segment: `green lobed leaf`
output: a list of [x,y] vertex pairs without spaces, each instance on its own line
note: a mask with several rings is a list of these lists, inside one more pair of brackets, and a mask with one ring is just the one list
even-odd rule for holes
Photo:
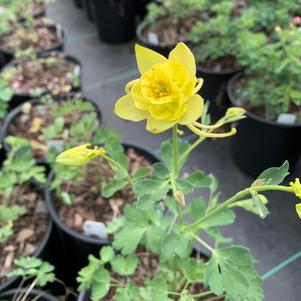
[[106,263],[112,260],[115,255],[113,248],[109,246],[105,246],[101,248],[100,253],[100,257],[103,263]]
[[168,178],[170,174],[168,167],[164,164],[160,162],[158,162],[153,165],[153,173],[155,178],[162,180],[164,180]]
[[256,191],[252,190],[251,191],[252,201],[253,201],[256,208],[258,212],[258,214],[263,220],[269,213],[269,212],[267,208],[262,200],[260,196]]
[[212,186],[213,180],[211,176],[206,176],[203,171],[202,171],[199,170],[192,173],[191,173],[187,179],[194,187],[195,188],[205,188],[210,187],[211,184]]
[[[249,290],[256,291],[262,291],[261,284],[258,280],[258,274],[254,267],[254,261],[248,249],[240,246],[233,246],[226,248],[215,250],[215,251],[210,259],[205,272],[204,282],[205,286],[209,286],[210,290],[217,295],[221,295],[225,293],[229,299],[227,300],[245,300],[245,296],[249,294]],[[256,299],[251,300],[258,301],[262,301],[264,297],[258,294]]]
[[257,179],[253,182],[252,187],[256,186],[271,185],[278,185],[282,183],[285,178],[289,175],[289,165],[288,161],[285,161],[283,165],[279,167],[273,167],[266,170],[261,173]]
[[124,257],[120,255],[115,256],[111,261],[111,264],[114,272],[118,273],[120,275],[124,276],[128,276],[132,275],[135,271],[138,265],[139,260],[137,256],[132,254],[130,256]]
[[103,197],[108,198],[109,198],[115,194],[117,192],[124,188],[128,183],[126,180],[119,180],[113,179],[106,183],[102,183],[102,193]]

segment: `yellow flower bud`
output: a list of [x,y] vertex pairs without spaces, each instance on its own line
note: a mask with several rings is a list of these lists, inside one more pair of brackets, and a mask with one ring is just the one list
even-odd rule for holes
[[223,123],[227,123],[237,121],[245,118],[246,117],[245,114],[246,113],[245,109],[238,107],[232,107],[228,109],[225,115],[222,119],[223,121]]
[[105,153],[105,149],[101,147],[96,146],[92,146],[90,143],[75,147],[65,151],[59,155],[57,156],[56,161],[58,163],[66,165],[75,166],[81,166],[87,164],[90,160],[95,158],[98,157],[102,157]]
[[301,219],[301,203],[296,204],[296,208],[295,206],[296,210],[296,211],[300,219]]
[[290,182],[290,185],[293,191],[296,196],[297,197],[301,199],[301,187],[300,180],[301,179],[297,178],[296,177],[295,182]]

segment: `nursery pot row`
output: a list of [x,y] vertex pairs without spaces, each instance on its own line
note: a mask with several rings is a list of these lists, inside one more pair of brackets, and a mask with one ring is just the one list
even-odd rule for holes
[[[2,132],[3,149],[7,152],[11,149],[10,148],[8,144],[4,141],[7,136],[12,135],[12,133],[10,133],[10,126],[15,122],[17,118],[21,116],[23,112],[23,106],[24,104],[22,103],[9,113],[5,120],[3,125]],[[102,123],[102,115],[101,111],[94,100],[86,98],[87,97],[80,97],[83,101],[91,103],[94,107],[100,126]],[[62,101],[62,102],[74,99],[78,96],[78,93],[72,92],[74,93],[69,93],[55,97],[54,100],[57,101]],[[26,102],[29,103],[33,106],[35,106],[41,104],[41,101],[38,99],[32,99]],[[49,167],[45,159],[37,159],[37,164],[46,165],[49,169]]]
[[[65,38],[64,32],[60,24],[55,24],[53,25],[47,25],[48,28],[54,31],[55,31],[58,41],[48,49],[45,49],[37,53],[38,56],[42,56],[45,55],[50,52],[55,51],[63,51],[64,49]],[[0,66],[2,67],[9,63],[14,57],[15,56],[14,51],[3,48],[0,48]]]
[[[264,170],[270,167],[279,166],[283,164],[285,160],[289,161],[292,171],[294,168],[300,155],[301,149],[301,124],[293,124],[295,125],[277,123],[273,121],[269,121],[252,113],[247,111],[247,117],[237,123],[237,133],[231,141],[232,143],[232,152],[234,161],[242,171],[251,176],[256,177]],[[234,95],[234,84],[243,74],[238,74],[230,80],[228,87],[228,96],[233,106],[237,106],[237,102]]]
[[[15,90],[11,100],[10,101],[9,106],[9,110],[11,110],[15,108],[19,105],[33,98],[38,97],[36,96],[35,96],[31,93],[20,93],[16,91]],[[68,55],[64,55],[64,59],[69,62],[74,64],[74,75],[78,76],[80,79],[81,75],[81,65],[80,61],[76,58],[72,56]],[[1,73],[3,73],[9,68],[14,67],[18,65],[20,61],[20,59],[16,59],[11,62],[4,67],[1,71]],[[71,92],[77,92],[81,91],[81,87],[80,85],[78,86],[72,86],[70,93]],[[42,58],[46,57],[49,53],[43,53],[38,57]],[[51,94],[52,91],[48,90],[50,91],[45,91],[41,94]],[[56,52],[51,52],[52,55]]]

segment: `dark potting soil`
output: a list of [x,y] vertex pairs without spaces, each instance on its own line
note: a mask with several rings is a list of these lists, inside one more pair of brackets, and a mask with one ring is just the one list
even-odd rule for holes
[[196,14],[181,20],[176,24],[171,23],[168,18],[164,17],[160,18],[153,24],[145,28],[142,33],[146,40],[148,40],[148,35],[151,33],[155,33],[157,36],[161,47],[171,46],[175,46],[179,42],[183,42],[187,41],[188,35],[195,24],[200,18],[199,14]]
[[[87,165],[79,170],[79,175],[78,179],[67,180],[62,182],[60,187],[61,191],[65,191],[74,196],[76,201],[71,205],[65,205],[61,199],[57,195],[55,203],[56,208],[59,215],[64,224],[70,228],[77,231],[82,234],[84,222],[87,220],[97,221],[106,223],[123,214],[123,210],[126,204],[132,203],[136,200],[131,188],[127,187],[118,192],[109,199],[106,199],[101,196],[101,183],[111,178],[114,174],[109,165],[101,159],[93,160]],[[132,175],[142,166],[151,167],[151,163],[147,159],[140,155],[133,149],[130,148],[127,151],[127,155],[130,161],[129,173]]]
[[[41,159],[45,159],[51,145],[46,142],[44,135],[44,130],[55,123],[56,116],[52,106],[47,104],[41,104],[33,105],[26,103],[23,107],[23,112],[19,115],[16,118],[10,125],[8,131],[9,135],[18,136],[24,138],[30,143],[34,156],[37,160]],[[64,122],[64,126],[59,135],[54,138],[59,144],[67,143],[71,137],[70,128],[81,120],[83,116],[93,112],[96,114],[92,104],[92,110],[80,111],[74,111],[63,116]],[[83,138],[83,142],[90,141],[92,137],[93,133],[87,133]],[[66,105],[67,100],[62,100]]]
[[[226,70],[234,70],[232,71],[238,70],[240,69],[240,65],[237,62],[234,56],[229,55],[215,60],[206,60],[206,62],[202,63],[203,62],[198,62],[201,68],[205,68],[210,70],[213,72],[222,72]],[[202,51],[201,48],[200,46],[200,51]]]
[[[39,246],[46,232],[48,221],[48,215],[41,210],[36,210],[39,207],[38,202],[42,201],[42,195],[38,190],[38,189],[29,184],[23,184],[25,185],[18,186],[14,188],[10,202],[11,204],[24,206],[26,209],[26,213],[13,222],[13,235],[8,240],[1,244],[0,251],[0,284],[7,280],[6,274],[12,270],[14,259],[24,256],[29,256],[33,255]],[[4,199],[0,196],[0,204],[4,204]]]
[[[245,91],[248,84],[248,80],[252,77],[244,76],[243,76],[237,79],[233,86],[233,93],[235,97],[235,100],[238,106],[240,106],[244,108],[250,112],[266,120],[275,121],[275,119],[272,119],[267,116],[266,108],[263,106],[252,106],[251,97],[253,96],[247,94]],[[301,121],[301,114],[300,109],[298,106],[291,104],[290,108],[289,113],[294,114],[297,116],[297,122],[300,123]],[[264,89],[266,88],[265,86]]]
[[51,49],[58,41],[58,39],[55,27],[50,26],[46,24],[42,24],[39,22],[38,24],[32,27],[28,27],[24,26],[15,28],[9,33],[0,38],[0,48],[10,51],[23,50],[30,48],[32,48],[35,52],[39,52],[46,49]]
[[63,54],[57,53],[48,57],[35,59],[23,58],[15,65],[4,70],[3,75],[9,81],[10,85],[15,92],[21,94],[28,94],[37,91],[43,93],[50,91],[53,95],[57,95],[61,93],[69,93],[74,85],[72,77],[76,64],[64,58]]

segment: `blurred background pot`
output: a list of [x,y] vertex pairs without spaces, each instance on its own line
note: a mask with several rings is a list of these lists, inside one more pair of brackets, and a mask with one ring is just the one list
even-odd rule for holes
[[[55,24],[51,25],[47,25],[47,26],[55,31],[57,36],[58,41],[51,47],[47,49],[43,49],[43,50],[38,52],[37,54],[38,56],[47,54],[48,53],[54,51],[63,51],[64,49],[64,45],[65,41],[64,36],[65,38],[64,32],[60,24]],[[12,60],[14,59],[14,51],[2,48],[0,48],[0,67],[4,67],[7,64]]]
[[[301,124],[283,124],[272,121],[266,120],[252,113],[247,111],[247,118],[238,122],[237,127],[237,134],[231,139],[232,147],[232,152],[233,158],[238,167],[245,173],[253,177],[257,177],[262,171],[270,167],[279,166],[283,164],[285,160],[288,160],[290,164],[290,170],[293,170],[300,156],[301,150]],[[242,75],[241,73],[234,76],[230,81],[228,87],[228,96],[233,106],[238,106],[234,93],[234,84]]]
[[[48,293],[41,291],[42,290],[33,289],[30,293],[28,297],[28,298],[32,300],[51,301],[59,301],[59,299],[52,295]],[[26,291],[26,289],[12,289],[14,290],[9,290],[2,293],[0,293],[0,299],[10,301],[14,299],[14,296],[20,293],[24,294]]]
[[107,43],[114,44],[120,43],[127,42],[131,40],[135,37],[136,25],[136,20],[137,0],[93,0],[95,12],[95,20],[100,40]]

